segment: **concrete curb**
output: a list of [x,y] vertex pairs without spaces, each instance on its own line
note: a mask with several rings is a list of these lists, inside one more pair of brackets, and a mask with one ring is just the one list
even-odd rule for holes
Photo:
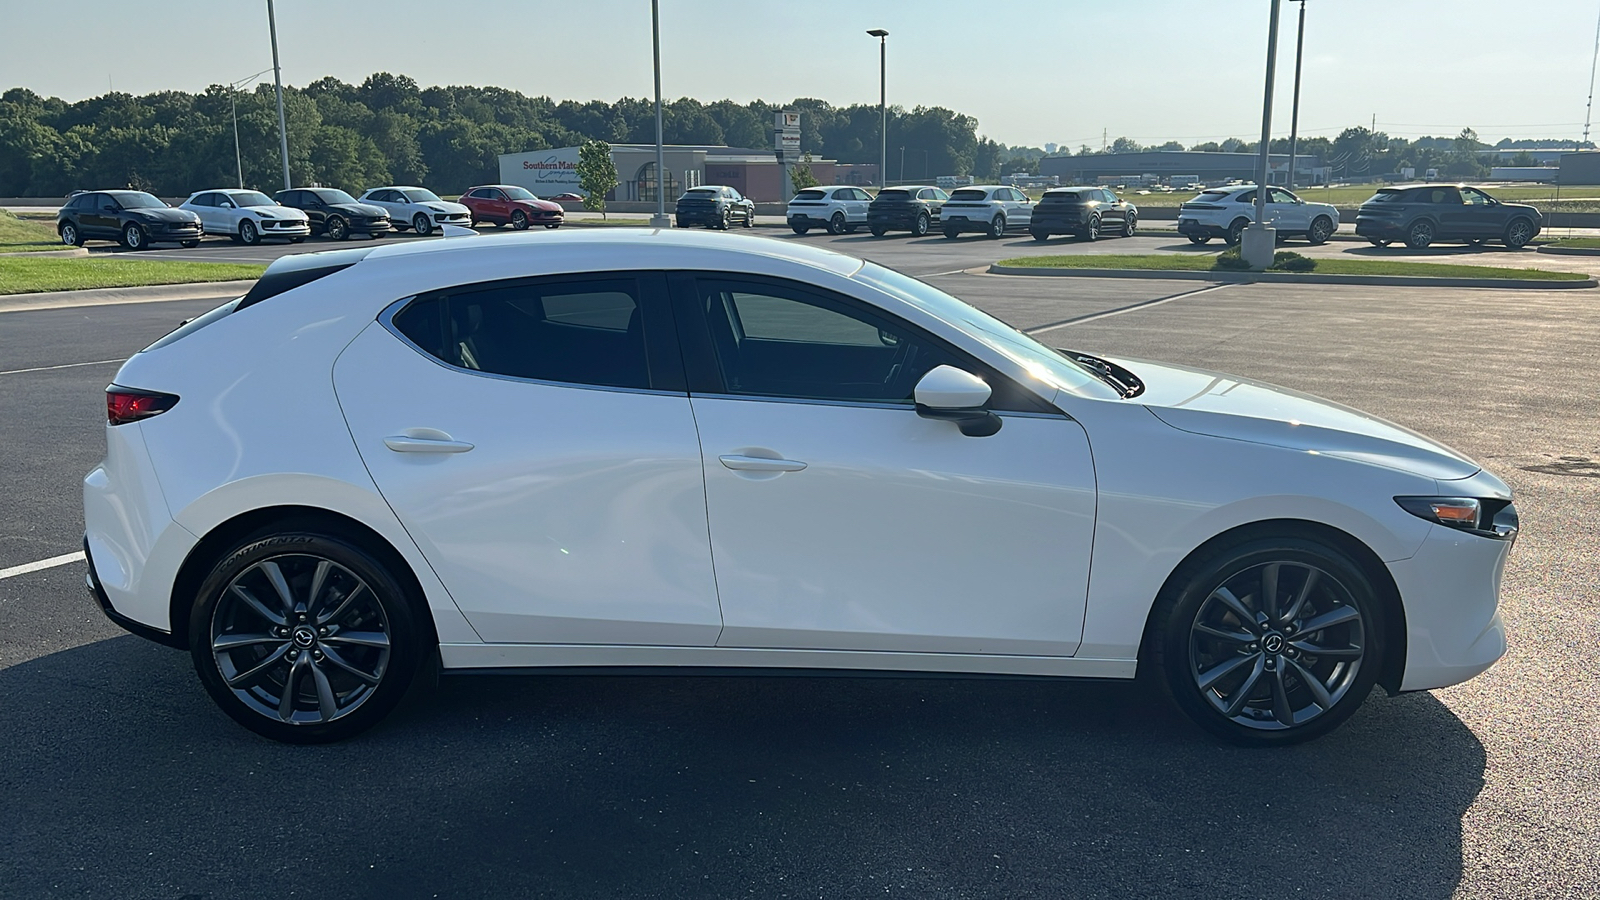
[[40,251],[7,252],[0,253],[0,257],[26,257],[41,258],[81,257],[89,255],[89,251],[82,247],[70,247],[58,250]]
[[1489,279],[1412,276],[1374,276],[1272,272],[1236,272],[1179,270],[1075,269],[1001,266],[995,263],[987,268],[987,274],[1017,276],[1141,278],[1169,280],[1196,280],[1229,283],[1276,283],[1365,285],[1384,286],[1535,289],[1539,290],[1600,287],[1600,281],[1592,276],[1583,280],[1548,281],[1523,279]]
[[243,295],[255,281],[218,282],[166,285],[0,295],[0,313],[31,310],[204,299],[226,299]]
[[1600,248],[1564,248],[1546,245],[1535,248],[1536,252],[1559,255],[1592,256],[1600,256]]

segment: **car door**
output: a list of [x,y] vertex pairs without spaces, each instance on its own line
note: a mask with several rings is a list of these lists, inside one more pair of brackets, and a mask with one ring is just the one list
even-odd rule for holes
[[[703,273],[672,276],[702,450],[716,579],[725,625],[717,646],[959,654],[1072,655],[1081,637],[1095,501],[1093,474],[1086,437],[1081,426],[954,349],[905,322],[842,296],[786,281]],[[1004,426],[993,437],[966,437],[953,424],[920,417],[909,397],[922,374],[944,363],[989,377]]]
[[120,205],[109,194],[94,194],[92,202],[85,210],[80,219],[82,230],[85,236],[92,236],[102,238],[117,238],[120,233],[120,220],[118,216]]
[[699,446],[661,275],[607,274],[528,279],[463,287],[403,302],[356,338],[334,365],[334,384],[351,432],[373,479],[473,627],[487,642],[711,646],[722,626],[712,572]]
[[1429,209],[1438,221],[1438,230],[1434,239],[1455,239],[1474,236],[1473,210],[1465,204],[1460,190],[1453,186],[1442,186],[1431,189],[1428,193]]
[[847,202],[847,222],[852,225],[864,226],[866,224],[868,208],[872,198],[867,192],[858,188],[850,188],[850,198]]
[[1300,203],[1294,195],[1285,190],[1273,187],[1268,189],[1270,215],[1277,229],[1294,232],[1309,230],[1309,218],[1305,205]]
[[[207,233],[222,235],[238,235],[239,224],[245,213],[237,207],[237,203],[232,196],[223,192],[216,192],[208,195],[213,204],[202,212],[204,226]],[[209,219],[204,218],[209,215]]]
[[315,233],[324,233],[326,223],[326,210],[318,198],[309,191],[301,190],[293,190],[286,194],[287,199],[282,202],[286,205],[300,209],[307,215],[311,230]]
[[511,202],[505,193],[499,189],[491,188],[486,193],[485,207],[489,217],[498,222],[505,223],[509,222],[511,213]]
[[1126,212],[1126,204],[1115,193],[1108,189],[1102,188],[1100,192],[1104,205],[1102,215],[1102,228],[1108,230],[1120,230],[1124,224]]
[[1472,187],[1464,187],[1459,190],[1464,205],[1461,237],[1474,238],[1497,238],[1501,236],[1507,223],[1504,208],[1486,194]]
[[1013,227],[1025,228],[1030,224],[1033,208],[1032,202],[1022,190],[1015,188],[1008,188],[1011,198],[1010,208],[1008,212],[1008,224]]

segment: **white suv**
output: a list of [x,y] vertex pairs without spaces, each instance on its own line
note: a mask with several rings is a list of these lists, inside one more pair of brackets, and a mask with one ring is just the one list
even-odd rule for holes
[[226,235],[236,242],[254,246],[264,238],[284,238],[293,243],[300,243],[311,233],[307,214],[300,210],[283,206],[261,192],[241,189],[222,189],[193,193],[179,208],[194,212],[200,217],[205,235]]
[[786,212],[789,225],[796,234],[803,235],[813,228],[825,228],[829,234],[835,235],[853,232],[867,223],[867,211],[872,198],[865,190],[849,186],[818,186],[799,191],[789,203]]
[[370,189],[359,198],[359,202],[378,206],[388,213],[395,229],[402,232],[412,227],[420,235],[430,235],[435,228],[448,224],[471,228],[472,220],[471,211],[464,205],[444,200],[425,188],[405,186],[391,186]]
[[1001,238],[1007,228],[1026,230],[1032,219],[1033,203],[1022,190],[1008,186],[992,185],[980,185],[960,188],[954,191],[942,208],[940,220],[945,238],[957,238],[962,232],[976,231],[983,232],[992,238]]
[[[1255,185],[1236,185],[1206,190],[1180,207],[1178,230],[1196,244],[1204,244],[1214,237],[1222,237],[1230,247],[1238,243],[1243,230],[1254,218]],[[1268,223],[1277,229],[1279,235],[1302,236],[1312,245],[1323,244],[1336,230],[1339,223],[1339,212],[1332,204],[1309,202],[1282,188],[1269,187],[1265,213]]]

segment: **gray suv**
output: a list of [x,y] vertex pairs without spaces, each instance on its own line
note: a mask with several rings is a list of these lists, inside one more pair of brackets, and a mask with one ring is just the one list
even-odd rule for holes
[[1377,246],[1386,246],[1396,240],[1403,240],[1410,249],[1422,249],[1439,240],[1459,241],[1478,246],[1490,240],[1498,240],[1511,249],[1520,249],[1541,231],[1543,216],[1535,207],[1498,201],[1480,189],[1462,184],[1422,184],[1383,188],[1361,205],[1356,216],[1355,232]]

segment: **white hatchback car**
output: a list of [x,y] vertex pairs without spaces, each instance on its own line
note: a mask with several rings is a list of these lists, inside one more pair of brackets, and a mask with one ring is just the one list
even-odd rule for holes
[[993,238],[1001,238],[1007,229],[1027,230],[1032,218],[1034,203],[1021,189],[999,185],[978,185],[955,189],[941,208],[940,223],[945,237],[954,239],[964,232],[976,231],[984,233]]
[[296,742],[335,740],[371,726],[393,707],[426,659],[448,670],[752,667],[1118,678],[1152,667],[1183,710],[1211,732],[1245,743],[1286,743],[1325,733],[1352,713],[1375,683],[1395,692],[1438,688],[1482,673],[1505,651],[1497,591],[1518,523],[1507,485],[1460,454],[1391,423],[1290,390],[1173,365],[1053,350],[926,283],[850,256],[757,237],[600,229],[570,235],[506,235],[299,255],[276,260],[249,293],[186,324],[125,362],[107,392],[107,456],[83,482],[90,588],[110,617],[134,632],[189,651],[205,686],[229,716],[267,737]]
[[471,211],[464,205],[444,200],[425,188],[405,186],[389,186],[368,190],[358,198],[358,202],[374,205],[387,211],[394,228],[399,231],[413,229],[420,235],[429,235],[436,229],[448,224],[466,228],[472,225]]
[[786,209],[787,220],[795,234],[803,235],[813,228],[822,228],[832,235],[851,233],[867,224],[867,213],[872,197],[863,189],[850,186],[818,186],[799,191],[789,202]]
[[[1214,237],[1222,237],[1229,246],[1237,244],[1243,231],[1254,219],[1255,185],[1237,185],[1228,187],[1208,189],[1180,206],[1178,230],[1196,244],[1204,244]],[[1314,246],[1325,243],[1337,229],[1340,220],[1337,208],[1330,204],[1306,201],[1284,188],[1269,187],[1264,213],[1267,220],[1281,236],[1301,236]]]
[[204,233],[215,236],[227,235],[237,242],[254,245],[264,238],[284,238],[295,244],[303,241],[311,234],[306,212],[281,205],[263,193],[244,189],[218,189],[193,193],[179,208],[189,210],[200,216]]

